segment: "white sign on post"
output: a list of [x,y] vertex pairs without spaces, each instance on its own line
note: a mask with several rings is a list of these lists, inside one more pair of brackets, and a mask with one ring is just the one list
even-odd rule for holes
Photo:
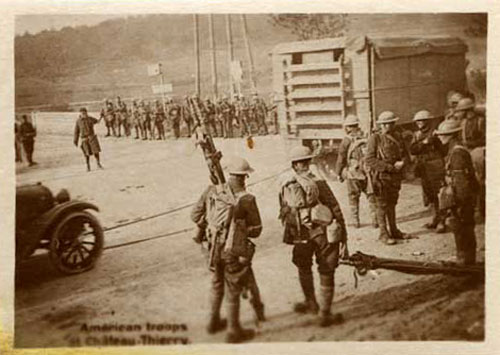
[[154,94],[161,94],[170,93],[173,91],[173,87],[171,83],[168,83],[164,84],[152,85],[152,90]]
[[156,76],[161,74],[161,64],[159,63],[151,65],[148,66],[148,76]]
[[232,78],[234,82],[239,83],[242,81],[242,76],[243,72],[242,71],[241,62],[239,61],[233,61],[232,60],[230,69]]

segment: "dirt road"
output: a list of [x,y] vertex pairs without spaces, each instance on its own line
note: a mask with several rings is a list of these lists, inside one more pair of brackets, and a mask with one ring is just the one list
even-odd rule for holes
[[[72,197],[94,202],[101,208],[98,218],[106,228],[165,212],[162,216],[112,230],[105,234],[107,248],[96,268],[81,275],[62,277],[53,270],[44,255],[37,256],[23,264],[16,274],[15,342],[17,347],[124,345],[155,345],[174,343],[223,342],[223,334],[209,337],[204,330],[207,317],[209,274],[198,246],[191,241],[192,232],[169,233],[191,228],[188,208],[167,213],[178,206],[186,206],[195,201],[208,182],[205,164],[200,153],[188,139],[143,142],[131,139],[101,138],[104,169],[86,173],[80,150],[74,147],[68,130],[55,127],[48,121],[40,124],[36,155],[39,165],[32,169],[17,166],[18,183],[41,181],[56,192],[62,187],[69,188]],[[291,248],[281,243],[281,230],[277,217],[277,195],[280,173],[288,166],[279,136],[256,137],[255,149],[249,150],[241,139],[216,140],[216,145],[226,156],[236,154],[246,157],[257,172],[250,177],[250,191],[255,194],[263,217],[264,231],[257,244],[254,267],[266,307],[268,321],[260,324],[255,342],[357,340],[481,340],[484,336],[484,284],[470,279],[444,276],[414,276],[388,271],[378,271],[361,278],[356,290],[351,268],[343,265],[337,270],[335,310],[344,314],[345,323],[326,329],[317,328],[313,317],[296,315],[291,311],[293,303],[302,298],[295,269],[291,262]],[[422,226],[431,216],[422,206],[420,187],[415,183],[404,185],[397,211],[401,228],[419,237],[394,246],[386,246],[377,242],[377,231],[366,224],[359,230],[349,230],[349,249],[379,256],[416,260],[447,260],[455,254],[452,233],[441,235],[426,231]],[[348,211],[345,186],[333,181],[332,186],[346,215]],[[243,302],[242,318],[245,326],[254,326],[249,302]],[[477,226],[479,260],[484,257],[484,227]],[[163,236],[149,241],[113,248],[124,243],[155,236]],[[361,219],[368,223],[368,206],[363,202]]]

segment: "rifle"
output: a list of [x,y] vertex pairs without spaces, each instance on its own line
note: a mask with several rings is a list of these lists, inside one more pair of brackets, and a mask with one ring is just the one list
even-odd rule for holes
[[369,270],[383,269],[396,271],[404,273],[418,275],[441,274],[446,274],[456,276],[478,276],[483,279],[485,274],[484,263],[479,263],[472,265],[463,265],[451,262],[441,261],[437,262],[425,261],[415,261],[398,259],[380,258],[357,251],[346,260],[339,260],[340,264],[354,267],[355,288],[357,288],[358,275],[362,276],[366,275]]

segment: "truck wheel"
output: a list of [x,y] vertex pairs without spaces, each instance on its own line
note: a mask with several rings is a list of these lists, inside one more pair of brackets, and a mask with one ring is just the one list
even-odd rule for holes
[[83,272],[93,268],[103,249],[104,239],[104,232],[98,220],[91,214],[85,211],[71,213],[62,219],[56,227],[50,242],[49,252],[49,256],[53,265],[61,272],[67,274],[74,274]]

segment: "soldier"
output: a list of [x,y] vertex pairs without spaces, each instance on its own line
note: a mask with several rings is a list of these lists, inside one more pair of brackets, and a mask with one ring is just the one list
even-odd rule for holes
[[446,183],[453,197],[446,199],[452,203],[442,203],[442,207],[448,215],[447,223],[454,234],[456,246],[456,262],[463,264],[471,264],[475,263],[476,253],[476,244],[474,214],[475,202],[477,197],[476,192],[478,185],[474,172],[471,156],[468,150],[462,145],[461,138],[461,134],[462,128],[459,122],[452,120],[447,120],[441,123],[436,133],[442,143],[447,154],[446,159]]
[[[201,231],[206,230],[209,247],[209,253],[215,255],[213,263],[210,298],[210,318],[207,328],[208,333],[212,334],[225,328],[226,324],[220,317],[220,309],[224,296],[224,290],[226,286],[226,300],[228,319],[228,332],[226,338],[227,343],[239,343],[254,337],[254,331],[242,328],[239,321],[240,299],[244,285],[249,285],[248,282],[253,283],[255,279],[251,267],[251,256],[248,261],[236,256],[230,252],[226,252],[226,240],[217,243],[215,238],[217,233],[214,223],[209,217],[215,213],[211,209],[213,199],[216,193],[216,187],[212,185],[206,189],[194,207],[191,213],[191,218]],[[245,159],[235,158],[229,163],[228,170],[230,175],[227,183],[229,188],[236,199],[233,212],[233,221],[240,221],[246,238],[257,238],[261,233],[262,229],[261,220],[255,197],[246,191],[245,182],[246,178],[253,170]],[[258,305],[263,312],[263,304],[259,299],[254,301],[254,305]]]
[[[172,130],[173,128],[175,138],[178,139],[180,136],[180,127],[181,115],[183,115],[184,110],[176,102],[175,104],[171,98],[170,100],[170,106],[168,114],[170,118],[170,120],[172,124]],[[183,117],[186,123],[191,121],[190,115],[189,114],[189,118]],[[188,130],[192,129],[191,128],[189,123],[188,126]],[[189,132],[189,136],[190,138],[190,134]],[[185,120],[187,119],[188,121]]]
[[360,229],[359,208],[359,201],[362,191],[368,200],[371,213],[372,225],[374,228],[378,228],[377,217],[377,208],[372,186],[365,162],[366,146],[367,140],[363,132],[359,127],[359,120],[357,116],[353,115],[348,115],[344,121],[343,125],[346,132],[346,135],[339,147],[336,168],[336,172],[339,177],[340,183],[347,179],[347,187],[351,211],[352,225]]
[[472,150],[477,147],[485,147],[486,135],[485,118],[477,114],[474,109],[475,105],[474,101],[470,98],[466,97],[459,101],[455,109],[454,116],[462,125],[462,140],[467,149]]
[[186,94],[184,97],[184,103],[182,106],[181,114],[183,122],[184,122],[187,128],[187,137],[191,137],[193,122],[194,124],[193,112],[192,114],[190,105],[191,106],[189,102],[189,98]]
[[260,100],[257,93],[253,93],[253,98],[252,109],[254,120],[257,124],[258,135],[268,135],[268,130],[266,122],[267,108],[264,102]]
[[165,133],[163,123],[165,119],[165,113],[162,105],[159,100],[155,100],[154,120],[154,124],[158,133],[158,137],[157,140],[165,140]]
[[37,165],[37,163],[33,161],[34,144],[36,135],[37,134],[36,129],[31,122],[29,122],[27,115],[23,115],[19,133],[23,148],[24,149],[29,166]]
[[99,120],[93,117],[87,115],[87,108],[80,108],[80,115],[76,122],[75,126],[74,135],[74,145],[78,146],[79,137],[81,140],[81,148],[85,158],[87,167],[87,171],[91,171],[90,164],[90,155],[94,155],[98,166],[101,170],[103,168],[100,162],[99,152],[101,151],[98,139],[94,131],[94,125],[98,123],[102,119],[102,115]]
[[116,136],[115,125],[115,114],[113,104],[110,100],[106,99],[105,102],[105,106],[106,107],[101,110],[101,118],[103,118],[104,116],[107,132],[108,133],[104,136],[106,137],[110,137],[112,131],[113,136]]
[[137,139],[142,138],[144,134],[142,130],[141,119],[141,115],[139,107],[137,103],[137,100],[133,100],[132,107],[133,127],[134,125],[136,136],[135,134],[135,139]]
[[463,97],[463,96],[460,92],[451,90],[448,94],[447,97],[448,109],[445,111],[444,116],[445,120],[450,119],[455,119],[454,115],[455,109],[458,103]]
[[433,220],[429,223],[425,223],[425,227],[429,229],[436,229],[436,233],[444,233],[446,230],[443,219],[440,212],[438,196],[439,190],[443,182],[445,173],[444,166],[444,157],[445,153],[440,140],[433,134],[430,121],[434,118],[428,110],[423,110],[416,113],[413,119],[415,121],[418,128],[413,137],[410,147],[410,153],[416,157],[416,162],[415,173],[421,180],[424,198],[424,205],[427,206],[430,202],[434,212]]
[[218,132],[220,132],[219,137],[225,137],[226,133],[225,134],[224,115],[222,111],[222,99],[218,98],[215,105],[216,114],[215,117],[216,121],[215,123],[218,128]]
[[240,133],[241,137],[247,136],[251,135],[249,128],[248,120],[249,112],[249,106],[247,101],[244,96],[245,95],[240,94],[237,99],[235,103],[235,107],[236,115],[240,129]]
[[[218,135],[218,133],[216,125],[216,109],[215,105],[211,101],[209,97],[206,97],[205,102],[204,108],[205,110],[205,114],[204,123],[206,132],[213,134],[216,138]],[[210,128],[211,126],[212,131],[211,133]]]
[[142,139],[143,140],[147,140],[148,138],[148,133],[150,136],[151,130],[150,114],[149,109],[144,100],[141,100],[139,108],[141,124],[141,130],[143,134]]
[[129,131],[128,130],[127,125],[127,109],[126,104],[122,101],[121,100],[120,96],[117,96],[115,120],[115,125],[118,137],[121,137],[121,127],[123,127],[124,133],[124,135],[130,135],[126,133]]
[[[409,161],[409,156],[401,134],[395,130],[395,122],[400,119],[393,112],[385,111],[379,115],[377,122],[381,129],[381,133],[374,133],[368,140],[366,159],[366,163],[370,169],[372,176],[372,182],[377,205],[377,216],[380,234],[379,235],[379,240],[387,245],[391,245],[396,244],[396,239],[401,239],[410,238],[411,236],[400,231],[396,224],[396,207],[403,177],[403,168]],[[390,235],[387,228],[387,223],[389,225]]]
[[224,125],[224,138],[233,138],[233,129],[234,111],[234,107],[230,104],[227,96],[224,96],[222,101],[220,105],[220,109],[223,117]]
[[462,130],[462,143],[469,151],[472,157],[478,180],[479,178],[479,211],[482,218],[484,219],[485,215],[485,195],[486,191],[485,184],[485,156],[486,134],[486,122],[485,117],[478,115],[475,110],[475,103],[471,98],[465,97],[458,102],[454,114],[455,118],[461,122]]
[[[301,146],[293,148],[290,154],[290,161],[294,173],[282,182],[279,195],[280,209],[280,218],[284,227],[284,242],[293,245],[293,256],[292,260],[298,269],[299,280],[305,298],[305,302],[295,303],[294,312],[316,314],[320,311],[319,326],[328,326],[342,320],[340,313],[333,316],[330,312],[334,294],[334,275],[338,262],[339,254],[344,258],[348,257],[347,244],[347,234],[344,220],[336,198],[324,180],[317,179],[309,170],[310,165],[313,155],[308,147]],[[312,270],[312,260],[315,254],[320,278],[320,305],[316,300]],[[326,225],[330,225],[328,231]]]

